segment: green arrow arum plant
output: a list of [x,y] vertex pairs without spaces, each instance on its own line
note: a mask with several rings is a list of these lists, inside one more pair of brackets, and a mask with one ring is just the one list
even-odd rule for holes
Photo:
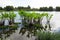
[[[44,28],[42,24],[42,21],[45,16],[47,19],[49,19],[49,21],[50,21],[50,19],[52,18],[53,15],[49,15],[48,13],[35,13],[35,12],[30,13],[30,12],[26,12],[26,11],[19,11],[19,15],[25,18],[24,19],[21,19],[25,21],[22,21],[23,22],[24,27],[21,28],[20,33],[22,33],[23,34],[28,31],[28,33],[27,36],[29,36],[31,34],[35,35],[37,32],[42,30],[42,31],[48,28]],[[48,24],[51,27],[50,24]],[[37,21],[35,19],[37,19]],[[30,20],[28,21],[28,20]],[[37,30],[39,30],[37,31]],[[26,22],[27,21],[27,22]],[[48,22],[48,21],[47,21]],[[50,22],[49,22],[50,23]]]

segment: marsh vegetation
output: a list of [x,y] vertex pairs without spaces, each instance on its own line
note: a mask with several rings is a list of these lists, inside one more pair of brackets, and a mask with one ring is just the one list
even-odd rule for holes
[[[10,11],[10,12],[2,12],[0,13],[0,38],[1,38],[1,40],[3,40],[3,38],[2,38],[2,34],[5,34],[3,36],[5,35],[5,38],[9,37],[12,33],[15,33],[15,30],[18,30],[19,27],[22,27],[20,28],[20,32],[19,32],[20,35],[22,33],[23,36],[27,32],[27,35],[26,35],[29,38],[33,36],[35,36],[36,37],[36,40],[60,40],[59,36],[60,37],[59,31],[58,33],[55,33],[55,32],[51,32],[52,30],[51,29],[52,27],[50,23],[52,18],[53,18],[53,14],[50,14],[46,12],[42,12],[42,13],[39,12],[39,13],[34,11],[33,12],[30,12],[29,11],[28,12],[23,10],[20,10],[18,11],[18,14],[22,18],[18,20],[23,20],[21,21],[22,23],[16,23],[14,22],[15,18],[17,15],[13,11]],[[43,22],[42,22],[43,20],[45,21],[46,20],[46,23],[43,25]],[[23,26],[18,26],[18,24],[22,24]],[[6,22],[9,24],[6,24]],[[46,19],[44,20],[44,19]]]

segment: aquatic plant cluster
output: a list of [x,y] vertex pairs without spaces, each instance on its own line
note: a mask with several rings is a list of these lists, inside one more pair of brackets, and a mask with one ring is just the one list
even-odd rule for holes
[[13,22],[15,17],[16,17],[16,13],[15,15],[14,12],[8,12],[10,13],[6,12],[2,13],[4,12],[0,13],[0,17],[1,21],[3,21],[7,19],[8,21],[9,19],[10,24],[15,23]]
[[[15,23],[14,20],[15,16],[16,18],[16,14],[13,12],[4,12],[0,13],[0,36],[1,40],[3,40],[3,37],[2,36],[6,35],[5,36],[5,38],[9,37],[13,32],[14,34],[16,29],[17,31],[18,25],[19,24],[23,25],[23,27],[22,25],[19,33],[22,33],[23,36],[26,32],[28,34],[25,36],[30,37],[35,36],[36,37],[35,40],[60,40],[60,33],[59,32],[57,33],[53,32],[49,32],[51,31],[51,27],[52,27],[50,23],[50,21],[53,16],[52,14],[49,14],[45,12],[43,13],[39,13],[26,11],[21,10],[17,12],[19,13],[19,14],[22,19],[22,23]],[[9,22],[9,25],[4,25],[6,18]],[[47,24],[43,25],[43,22],[42,22],[45,17],[46,21],[46,23]],[[21,19],[20,18],[20,20],[21,20]],[[44,21],[45,21],[45,20],[44,19]],[[4,34],[4,35],[3,35],[3,34]]]
[[[27,32],[28,33],[27,35],[29,38],[30,33],[32,35],[37,35],[35,34],[39,31],[50,31],[51,29],[50,21],[53,15],[51,13],[50,15],[47,13],[40,13],[30,12],[32,13],[28,12],[22,10],[18,12],[20,13],[19,14],[22,18],[22,22],[23,26],[20,31],[21,34],[22,32],[22,35],[26,33]],[[42,21],[45,16],[47,21],[44,27],[42,24]]]
[[[0,15],[0,36],[1,40],[3,39],[2,36],[3,33],[5,36],[6,37],[11,36],[9,35],[15,32],[16,29],[17,31],[18,26],[15,22],[14,24],[14,19],[16,16],[17,15],[13,13],[15,12],[1,12]],[[5,25],[5,21],[8,20],[8,24],[7,22],[8,25]]]

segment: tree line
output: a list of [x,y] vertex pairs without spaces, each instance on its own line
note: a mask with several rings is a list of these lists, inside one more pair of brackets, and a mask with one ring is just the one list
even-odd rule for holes
[[27,7],[18,6],[18,7],[9,6],[3,7],[5,8],[0,7],[0,10],[9,11],[20,10],[32,11],[60,11],[60,7],[56,6],[58,7],[54,8],[52,6],[48,7],[41,7],[38,9],[39,8],[34,8],[30,9],[32,8],[28,5]]

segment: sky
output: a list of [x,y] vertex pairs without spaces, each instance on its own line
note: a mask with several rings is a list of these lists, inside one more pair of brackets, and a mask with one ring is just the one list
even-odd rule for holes
[[8,6],[8,5],[16,7],[21,6],[27,7],[29,4],[31,7],[32,8],[36,8],[43,7],[47,7],[52,6],[53,7],[60,6],[60,1],[58,0],[0,0],[0,6],[3,7]]

